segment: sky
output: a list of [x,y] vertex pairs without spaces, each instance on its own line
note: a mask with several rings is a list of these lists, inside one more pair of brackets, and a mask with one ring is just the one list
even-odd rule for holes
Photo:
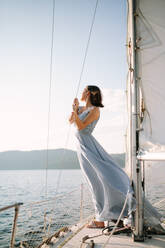
[[[0,2],[0,14],[1,18],[0,25],[0,104],[1,110],[0,147],[0,151],[17,150],[38,150],[47,148],[48,124],[49,87],[50,75],[50,64],[51,38],[53,0],[6,0]],[[125,134],[127,118],[126,115],[126,103],[125,94],[127,69],[126,56],[126,0],[99,0],[94,24],[88,52],[78,95],[79,100],[85,85],[92,84],[99,86],[103,94],[103,102],[105,106],[101,111],[101,118],[93,134],[105,149],[110,153],[120,153],[125,151]],[[68,118],[72,109],[72,102],[75,96],[82,68],[83,61],[96,1],[94,0],[55,0],[55,22],[53,56],[53,64],[50,113],[49,140],[49,149],[65,148],[69,149],[76,150],[76,141],[74,135],[75,127],[69,127]],[[66,142],[68,135],[68,131],[70,133],[67,145]]]

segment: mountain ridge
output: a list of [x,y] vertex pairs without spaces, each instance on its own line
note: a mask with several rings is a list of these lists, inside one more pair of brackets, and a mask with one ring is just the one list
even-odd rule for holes
[[[38,150],[24,151],[16,150],[0,152],[0,170],[30,170],[45,169],[46,167],[49,169],[80,169],[76,151],[65,149],[59,148],[61,149],[54,149],[48,150],[48,165],[47,162],[47,150]],[[125,156],[124,152],[119,154],[110,154],[115,161],[122,167],[124,167],[125,161]]]

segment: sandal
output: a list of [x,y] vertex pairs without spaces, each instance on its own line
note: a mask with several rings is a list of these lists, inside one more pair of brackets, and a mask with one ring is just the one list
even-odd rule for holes
[[94,220],[85,227],[90,228],[102,228],[106,227],[104,226],[104,222],[101,222],[101,223],[97,221],[94,221]]

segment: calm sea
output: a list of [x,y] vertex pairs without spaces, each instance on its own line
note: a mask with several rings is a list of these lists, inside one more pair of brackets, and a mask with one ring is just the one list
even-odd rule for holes
[[[80,193],[81,183],[85,184],[85,181],[80,170],[47,170],[47,184],[46,181],[46,172],[43,170],[23,170],[21,171],[0,171],[0,208],[17,202],[25,203],[20,208],[17,227],[16,240],[16,247],[19,247],[20,241],[27,243],[29,247],[36,247],[41,242],[43,237],[50,235],[60,228],[67,225],[71,225],[80,220],[80,206],[81,198]],[[162,172],[162,167],[157,166],[146,171],[146,194],[152,203],[158,202],[164,198],[165,186],[165,181],[164,179],[165,165]],[[14,215],[14,208],[0,213],[0,248],[8,248],[11,236],[12,222]],[[84,217],[94,212],[90,194],[87,189],[87,186],[84,185],[84,192],[83,196],[84,200],[84,209],[83,215]],[[165,207],[161,210],[164,211]]]
[[[17,244],[19,244],[20,240],[27,241],[29,247],[36,247],[41,242],[44,235],[49,235],[53,233],[61,227],[76,223],[80,218],[80,205],[81,199],[80,195],[82,182],[84,185],[84,217],[92,213],[94,208],[90,205],[91,203],[88,190],[81,172],[81,170],[47,170],[47,183],[46,180],[46,170],[22,170],[4,171],[0,170],[0,208],[18,202],[22,202],[23,206],[20,207],[16,237]],[[11,238],[12,223],[14,216],[14,209],[8,210],[0,213],[0,248],[7,248]],[[89,202],[89,206],[87,206],[87,202]]]

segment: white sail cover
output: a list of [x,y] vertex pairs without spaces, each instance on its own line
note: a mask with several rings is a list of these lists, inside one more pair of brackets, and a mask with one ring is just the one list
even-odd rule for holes
[[144,117],[142,125],[143,130],[140,134],[140,146],[142,149],[154,152],[165,152],[165,0],[137,0],[137,14],[136,37],[138,41],[137,45],[140,47],[137,51],[137,76],[141,85],[142,94],[144,101],[146,111],[144,113]]
[[[143,224],[141,219],[144,218],[144,225],[153,228],[158,233],[164,232],[160,224],[162,221],[161,216],[151,204],[149,204],[147,200],[143,201],[143,195],[141,191],[141,178],[137,179],[137,158],[136,149],[137,147],[136,138],[137,119],[136,104],[137,102],[138,115],[142,98],[144,102],[144,117],[141,124],[139,132],[140,144],[140,152],[138,156],[139,159],[151,161],[154,160],[165,160],[165,0],[128,0],[127,40],[128,49],[127,50],[127,57],[129,69],[127,82],[128,104],[128,124],[127,135],[128,139],[127,146],[127,156],[126,167],[127,171],[131,171],[131,178],[133,179],[134,185],[140,190],[135,192],[139,204],[137,209],[139,213],[135,218],[135,224],[139,234],[143,229]],[[144,216],[141,215],[141,210],[142,202],[144,202]],[[138,94],[136,99],[136,85]]]

